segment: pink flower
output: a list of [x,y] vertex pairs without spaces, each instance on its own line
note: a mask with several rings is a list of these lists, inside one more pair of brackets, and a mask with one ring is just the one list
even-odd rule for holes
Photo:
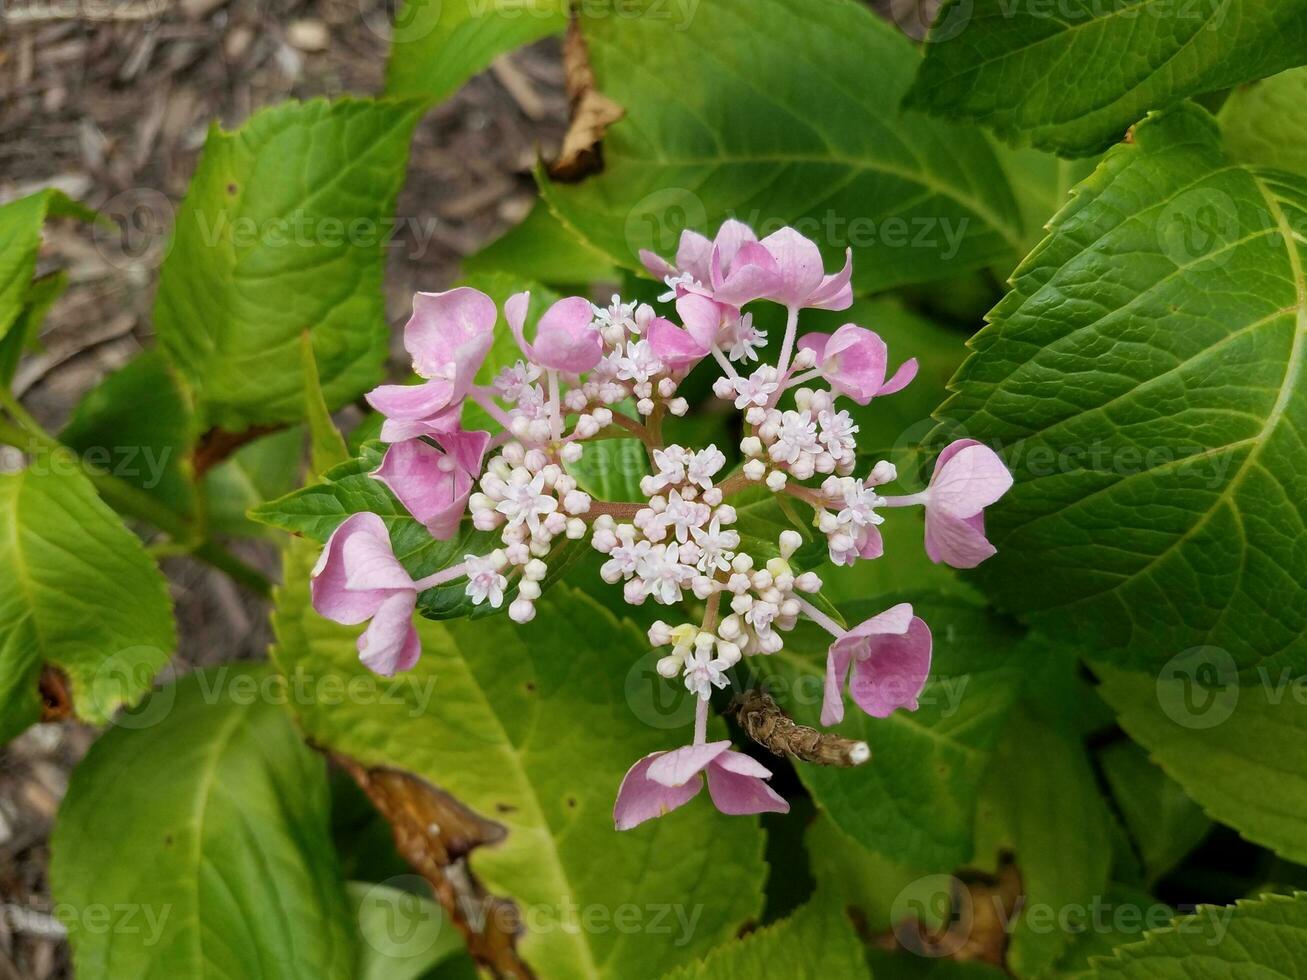
[[925,549],[932,561],[960,568],[973,568],[997,552],[985,536],[983,509],[997,501],[1012,486],[1013,478],[999,456],[991,449],[975,440],[963,439],[949,444],[940,454],[927,489],[910,499],[925,504]]
[[420,439],[411,439],[393,444],[388,448],[381,465],[372,475],[390,489],[414,518],[424,525],[435,540],[448,540],[457,534],[473,486],[481,471],[482,460],[490,439],[489,433],[482,431],[467,432],[457,429],[434,435],[440,449]]
[[371,623],[358,640],[359,659],[371,670],[386,676],[412,668],[420,653],[420,641],[412,622],[418,592],[413,581],[394,555],[386,526],[380,517],[372,513],[356,513],[345,520],[332,534],[312,572],[311,591],[313,606],[323,617],[345,625],[355,625],[370,619]]
[[868,619],[833,642],[829,649],[821,721],[823,725],[836,724],[844,718],[842,690],[852,665],[853,674],[849,689],[853,700],[869,715],[883,719],[899,708],[916,711],[918,698],[928,677],[931,659],[932,638],[926,623],[914,615],[911,604],[902,603]]
[[816,244],[791,228],[783,228],[762,240],[761,245],[773,256],[779,276],[779,284],[763,297],[790,308],[813,308],[842,311],[852,305],[851,271],[851,249],[845,249],[846,260],[841,272],[826,276],[820,251]]
[[662,363],[673,375],[684,375],[709,353],[709,348],[700,343],[698,339],[686,329],[678,326],[666,319],[660,317],[653,320],[646,332],[647,340],[653,352]]
[[874,332],[852,324],[844,324],[832,334],[810,333],[799,339],[799,349],[811,349],[817,357],[817,369],[836,392],[845,395],[861,405],[866,405],[874,396],[891,394],[901,390],[917,376],[918,364],[915,358],[904,362],[888,382],[885,378],[889,353],[884,341]]
[[542,314],[537,325],[535,343],[527,344],[524,331],[530,293],[522,292],[510,297],[504,308],[507,321],[528,361],[543,367],[561,371],[570,375],[579,375],[595,367],[603,356],[603,339],[594,322],[594,311],[589,301],[581,297],[570,297],[557,301]]
[[686,746],[672,751],[651,753],[634,764],[623,779],[614,808],[614,819],[617,830],[626,830],[678,808],[696,796],[702,785],[701,773],[705,773],[712,801],[720,812],[731,815],[789,811],[789,804],[764,782],[773,774],[749,756],[731,750],[729,739],[716,742]]
[[673,285],[678,296],[692,286],[706,287],[710,284],[713,255],[715,251],[719,254],[719,262],[729,265],[743,244],[756,241],[756,235],[748,225],[732,219],[722,223],[713,241],[690,229],[682,231],[674,265],[649,250],[640,250],[639,257],[650,274]]
[[[441,293],[417,293],[414,298],[414,311],[404,330],[404,344],[412,359],[414,371],[427,380],[417,385],[382,385],[367,394],[369,404],[388,418],[405,421],[431,420],[456,414],[491,346],[497,313],[493,300],[479,291],[465,286]],[[402,435],[392,429],[390,436]]]

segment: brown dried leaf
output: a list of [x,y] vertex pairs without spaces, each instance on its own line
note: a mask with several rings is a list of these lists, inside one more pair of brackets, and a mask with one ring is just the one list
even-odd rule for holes
[[585,40],[579,26],[579,21],[574,13],[565,39],[563,55],[565,81],[571,110],[569,127],[564,137],[559,156],[548,168],[550,178],[562,182],[574,182],[602,170],[602,139],[608,127],[623,117],[625,109],[598,91]]
[[503,826],[479,815],[439,788],[405,771],[382,767],[368,769],[349,757],[333,753],[329,756],[351,775],[391,826],[398,851],[405,860],[432,885],[437,900],[464,937],[471,957],[494,976],[532,980],[534,973],[517,955],[516,944],[521,924],[515,903],[487,893],[469,870],[466,857],[474,848],[502,840],[506,832]]
[[778,756],[785,756],[805,762],[836,767],[850,767],[860,765],[871,759],[867,743],[801,725],[790,718],[770,695],[761,690],[749,690],[737,696],[732,705],[732,710],[743,729],[753,740]]

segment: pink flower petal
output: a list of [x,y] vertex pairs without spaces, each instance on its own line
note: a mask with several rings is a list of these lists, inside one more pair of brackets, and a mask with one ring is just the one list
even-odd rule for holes
[[388,418],[411,421],[429,419],[449,408],[454,400],[456,386],[449,380],[430,380],[417,385],[382,385],[367,393],[365,397],[369,405]]
[[678,373],[688,371],[710,352],[700,345],[689,332],[677,326],[670,321],[660,317],[653,320],[646,331],[646,336],[653,352],[664,365],[673,372]]
[[925,549],[929,558],[936,563],[943,563],[955,568],[970,568],[975,567],[996,553],[996,549],[987,539],[984,531],[983,514],[976,514],[968,518],[960,518],[941,511],[934,510],[927,503],[925,523]]
[[947,446],[938,459],[928,488],[927,507],[960,518],[974,516],[1004,495],[1013,483],[1011,474],[998,455],[988,447],[973,440],[959,440]]
[[350,534],[344,538],[341,548],[341,556],[345,572],[345,589],[353,591],[385,590],[390,591],[412,589],[412,579],[394,555],[388,534],[378,534],[370,532]]
[[588,371],[596,365],[603,356],[603,343],[601,335],[593,323],[594,316],[591,304],[583,297],[569,297],[554,303],[541,317],[537,326],[536,338],[532,346],[536,364],[575,375]]
[[668,277],[677,275],[677,270],[669,262],[651,251],[646,249],[640,249],[638,253],[640,261],[645,268],[656,280],[663,281]]
[[733,219],[729,219],[721,225],[713,242],[715,249],[724,265],[729,266],[735,259],[741,248],[747,243],[753,243],[757,241],[757,236],[751,227],[743,222]]
[[781,274],[774,257],[760,242],[745,242],[741,246],[728,270],[722,265],[719,253],[715,253],[713,265],[713,296],[718,302],[737,308],[756,299],[771,296],[781,285]]
[[828,651],[826,676],[823,692],[823,702],[820,720],[822,725],[827,726],[839,723],[844,716],[843,688],[847,678],[852,657],[852,650],[846,647],[842,648],[833,643]]
[[822,256],[816,244],[792,228],[786,227],[764,238],[761,242],[774,259],[779,277],[778,281],[766,297],[784,305],[796,307],[804,305],[812,294],[821,287],[825,279]]
[[374,513],[358,513],[349,517],[338,526],[328,540],[311,574],[311,589],[312,603],[316,611],[326,618],[345,625],[354,625],[372,617],[391,592],[385,588],[351,589],[347,584],[349,570],[344,553],[346,543],[356,537],[372,537],[389,549],[389,537],[384,522]]
[[709,268],[713,243],[700,233],[686,228],[681,235],[675,259],[676,269],[682,273],[688,273],[695,279],[704,284],[709,283]]
[[694,779],[679,786],[667,786],[648,778],[647,773],[650,767],[659,757],[667,753],[655,752],[636,762],[626,773],[618,793],[613,812],[615,828],[620,831],[628,830],[646,821],[663,815],[685,804],[698,793],[702,785],[702,780]]
[[851,248],[846,248],[844,267],[838,273],[824,277],[822,283],[808,298],[804,305],[808,307],[837,311],[849,308],[853,301],[853,292],[850,284],[852,269]]
[[382,676],[392,676],[396,671],[411,669],[420,654],[420,641],[412,622],[417,596],[415,590],[393,593],[381,604],[367,629],[358,639],[357,646],[361,663]]
[[[702,350],[706,352],[717,343],[720,331],[725,318],[733,310],[701,294],[690,292],[677,298],[675,305],[686,330]],[[737,317],[739,311],[733,311]]]
[[860,529],[857,548],[859,558],[869,560],[880,558],[884,553],[883,538],[878,528],[874,526],[867,526]]
[[525,291],[510,296],[504,305],[505,318],[525,358],[529,361],[533,359],[533,352],[530,345],[526,342],[524,332],[530,297],[530,293]]
[[919,364],[916,358],[911,358],[903,363],[895,373],[891,379],[881,386],[878,395],[886,395],[895,393],[906,387],[917,376]]
[[[411,440],[391,444],[373,476],[389,488],[413,517],[425,526],[436,540],[447,540],[457,533],[474,481],[474,474],[448,454],[420,440]],[[477,437],[489,435],[477,432]],[[479,456],[475,462],[479,471]]]
[[870,716],[880,718],[887,717],[897,709],[916,710],[919,697],[929,675],[931,659],[932,638],[928,626],[919,618],[913,616],[906,631],[901,635],[886,634],[873,637],[865,641],[865,654],[854,654],[850,692],[854,701]]
[[[414,370],[425,378],[441,377],[454,383],[457,398],[464,393],[490,348],[498,313],[494,301],[484,293],[468,287],[460,287],[441,293],[416,293],[413,303],[413,313],[404,330],[404,344],[413,360]],[[453,375],[446,372],[452,363]]]
[[389,443],[400,442],[425,436],[434,436],[456,430],[460,427],[461,403],[446,409],[429,418],[409,420],[387,418],[383,423],[379,436],[381,441]]
[[[790,805],[758,775],[741,773],[725,766],[715,763],[708,767],[707,778],[710,795],[717,810],[728,815],[743,815],[767,812],[788,813]],[[733,757],[740,753],[727,753]]]
[[678,786],[682,785],[704,769],[710,762],[729,749],[730,744],[729,739],[700,745],[690,745],[665,753],[650,766],[648,773],[648,778],[665,786]]

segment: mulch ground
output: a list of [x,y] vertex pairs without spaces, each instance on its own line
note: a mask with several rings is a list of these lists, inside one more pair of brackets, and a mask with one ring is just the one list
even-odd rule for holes
[[[150,315],[161,247],[172,209],[184,194],[212,120],[234,128],[258,108],[290,98],[376,93],[382,87],[387,45],[387,5],[370,0],[113,0],[6,0],[0,8],[0,203],[52,185],[97,208],[143,216],[132,240],[61,225],[49,232],[40,266],[68,269],[73,284],[46,321],[42,351],[24,360],[15,384],[25,403],[47,426],[58,429],[82,394],[152,343]],[[445,288],[458,274],[458,261],[521,219],[534,199],[530,170],[540,152],[553,153],[565,127],[567,109],[558,42],[548,41],[508,56],[428,115],[415,134],[407,183],[397,209],[404,228],[388,253],[387,304],[392,323],[403,323],[413,291]],[[71,771],[93,740],[93,730],[68,723],[36,727],[0,751],[0,980],[70,977],[67,947],[47,885],[48,836]],[[269,638],[266,606],[198,563],[171,559],[166,566],[176,602],[181,638],[177,671],[201,664],[262,656]],[[245,546],[243,557],[272,570],[270,548]]]

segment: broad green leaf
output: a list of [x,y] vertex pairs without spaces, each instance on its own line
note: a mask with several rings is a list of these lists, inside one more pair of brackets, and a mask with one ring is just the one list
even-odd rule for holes
[[153,320],[161,345],[197,394],[197,409],[206,423],[239,432],[252,424],[297,421],[305,414],[299,336],[310,331],[327,404],[338,408],[380,381],[389,341],[382,292],[385,244],[394,229],[392,211],[406,168],[410,134],[422,108],[416,101],[335,100],[285,103],[257,112],[237,131],[210,130],[205,151],[177,218],[172,246],[161,270]]
[[304,462],[304,429],[297,426],[266,435],[240,448],[229,458],[205,474],[203,484],[206,503],[205,518],[208,529],[215,534],[238,536],[264,536],[272,533],[268,527],[250,520],[246,512],[291,492],[299,486]]
[[44,663],[58,668],[69,678],[74,709],[80,718],[93,724],[104,724],[121,705],[135,703],[150,687],[154,676],[168,661],[176,640],[166,582],[138,539],[101,500],[70,457],[40,456],[29,470],[0,474],[0,742],[7,741],[40,717],[41,703],[37,683]]
[[75,450],[86,463],[153,494],[162,506],[184,517],[195,513],[195,497],[189,456],[196,436],[190,407],[163,354],[155,349],[142,353],[106,378],[82,398],[59,437],[64,444]]
[[[818,804],[838,828],[868,850],[896,862],[931,872],[947,872],[971,858],[976,800],[998,736],[1018,690],[1019,675],[1011,654],[1019,635],[978,606],[955,596],[914,597],[914,611],[931,626],[934,642],[931,676],[914,712],[897,711],[887,719],[871,719],[846,697],[845,719],[837,728],[841,734],[866,741],[873,752],[870,762],[851,770],[799,765],[798,774]],[[818,726],[829,636],[804,622],[789,635],[783,652],[750,664],[762,681],[798,722]],[[888,597],[851,604],[841,610],[850,626],[896,603],[898,597]]]
[[4,338],[28,304],[44,222],[50,217],[69,217],[92,221],[96,214],[58,191],[46,189],[0,206],[0,339]]
[[919,60],[909,40],[854,0],[829,0],[815,12],[806,0],[721,0],[699,5],[683,24],[667,15],[664,0],[603,0],[581,20],[599,90],[626,110],[603,138],[604,172],[571,186],[542,180],[542,193],[559,219],[619,265],[637,269],[639,248],[672,255],[683,227],[712,231],[732,215],[765,233],[789,223],[821,245],[831,267],[841,265],[845,246],[855,249],[854,284],[859,293],[942,278],[1016,255],[1022,244],[1021,215],[996,157],[984,134],[897,109]]
[[447,919],[441,907],[429,897],[383,884],[350,881],[346,889],[353,908],[359,934],[359,964],[353,976],[356,980],[417,980],[442,961],[463,951],[464,945],[461,934]]
[[1066,0],[1055,9],[1005,0],[946,0],[926,42],[926,55],[905,104],[949,118],[985,123],[1015,145],[1030,144],[1070,156],[1090,155],[1116,142],[1151,110],[1163,109],[1196,94],[1213,92],[1307,62],[1307,5],[1299,0],[1198,0],[1189,4],[1164,0],[1128,0],[1116,5],[1084,0]]
[[[982,800],[979,819],[996,824],[1004,844],[1014,851],[1025,896],[1016,921],[1011,925],[1007,964],[1019,976],[1033,975],[1051,966],[1064,952],[1076,929],[1088,927],[1085,918],[1093,898],[1102,895],[1108,883],[1111,858],[1108,815],[1079,733],[1067,722],[1040,716],[1039,712],[1023,704],[1015,709],[997,744]],[[1061,914],[1070,925],[1068,930],[1056,925]],[[994,828],[989,826],[981,836],[993,835]]]
[[[370,475],[380,467],[385,449],[381,443],[365,444],[360,455],[328,471],[315,483],[253,508],[248,515],[254,520],[323,543],[346,517],[363,511],[379,515],[389,530],[395,554],[414,578],[424,577],[461,561],[466,554],[485,554],[493,549],[495,538],[491,533],[476,531],[465,521],[457,537],[444,541],[433,539],[424,526],[414,519],[386,486]],[[464,594],[464,582],[458,582],[425,591],[420,602],[425,616],[441,619],[467,615],[489,615],[495,612],[487,603],[474,607]]]
[[392,40],[386,80],[386,94],[423,96],[433,102],[443,100],[474,75],[488,67],[496,57],[538,39],[563,31],[567,24],[568,4],[563,0],[404,0],[389,30]]
[[621,275],[612,263],[565,227],[548,209],[542,200],[537,202],[522,222],[477,252],[463,260],[462,269],[470,276],[494,272],[505,273],[556,286],[586,286],[593,283],[618,281]]
[[0,337],[0,387],[10,388],[24,351],[38,346],[40,329],[45,317],[56,300],[62,295],[68,284],[68,274],[61,270],[34,280],[31,284],[21,309],[7,333]]
[[715,950],[696,964],[688,965],[667,974],[663,980],[746,980],[766,976],[783,977],[787,980],[853,980],[858,977],[871,978],[864,963],[862,946],[841,906],[832,899],[819,895],[788,918],[751,933],[745,938],[731,942]]
[[[209,978],[228,980],[354,980],[355,938],[328,833],[328,798],[324,760],[304,745],[280,702],[286,693],[278,677],[263,667],[223,666],[190,675],[151,694],[140,710],[98,740],[75,771],[52,840],[51,884],[66,918],[77,976],[86,980]],[[119,918],[120,928],[102,928],[97,908]]]
[[1176,915],[1173,909],[1147,893],[1134,888],[1114,883],[1109,886],[1099,902],[1090,911],[1090,918],[1086,928],[1076,934],[1049,975],[1057,980],[1087,980],[1094,975],[1094,963],[1097,957],[1110,956],[1117,947],[1139,941],[1145,932],[1165,928]]
[[952,385],[957,391],[940,409],[940,442],[965,435],[995,446],[1015,473],[1016,486],[987,514],[987,529],[999,553],[977,569],[978,584],[1001,606],[1070,636],[1082,635],[1112,658],[1155,667],[1185,648],[1209,645],[1227,648],[1240,669],[1307,663],[1307,553],[1298,546],[1307,496],[1307,390],[1300,378],[1307,335],[1307,252],[1292,229],[1307,219],[1307,186],[1301,180],[1231,165],[1220,149],[1218,130],[1205,111],[1188,105],[1140,124],[1133,144],[1114,149],[1055,220],[1053,231],[1015,273],[1013,291],[997,306]]
[[1111,745],[1099,753],[1099,764],[1115,799],[1118,808],[1137,847],[1149,881],[1155,881],[1174,867],[1198,844],[1211,828],[1211,822],[1178,784],[1150,762],[1145,751],[1134,743],[1122,741]]
[[1237,977],[1301,977],[1307,969],[1307,893],[1299,892],[1292,897],[1268,894],[1257,901],[1240,901],[1232,907],[1204,906],[1193,916],[1182,917],[1171,927],[1147,934],[1143,941],[1119,947],[1111,959],[1096,960],[1088,976],[1098,980],[1219,980]]
[[1094,666],[1102,681],[1099,691],[1118,714],[1122,729],[1147,750],[1150,757],[1212,817],[1237,829],[1243,836],[1299,863],[1307,863],[1307,716],[1303,686],[1288,671],[1263,674],[1259,684],[1237,685],[1231,660],[1219,650],[1207,649],[1176,661],[1158,676],[1132,673],[1098,663]]
[[605,439],[586,443],[580,460],[567,466],[568,473],[575,478],[579,486],[598,500],[636,502],[644,502],[648,499],[639,490],[640,479],[650,473],[648,453],[643,443],[636,439]]
[[1288,171],[1307,178],[1307,68],[1297,68],[1235,90],[1222,107],[1218,116],[1222,128],[1226,149],[1232,159],[1241,163]]
[[[727,938],[762,907],[762,840],[755,820],[717,814],[705,795],[673,813],[622,835],[612,829],[612,806],[625,770],[645,753],[677,746],[689,731],[658,728],[637,714],[626,685],[648,643],[632,626],[617,620],[588,598],[562,585],[540,599],[534,621],[518,627],[504,617],[475,623],[440,624],[418,620],[424,653],[414,670],[391,680],[377,679],[358,663],[355,639],[360,629],[339,627],[316,616],[307,605],[306,573],[313,555],[297,544],[287,556],[286,585],[277,597],[275,662],[294,687],[299,677],[320,685],[354,685],[385,695],[330,704],[308,697],[292,705],[306,735],[364,765],[397,767],[427,780],[505,830],[501,842],[472,850],[468,868],[490,893],[513,899],[525,915],[517,950],[538,976],[640,979],[659,975]],[[588,914],[603,922],[592,929],[567,928],[565,917]],[[619,909],[626,920],[638,909],[638,928],[617,928]]]
[[307,331],[301,335],[301,366],[304,383],[305,417],[309,432],[310,458],[313,472],[319,474],[348,460],[350,456],[343,438],[332,419],[323,394],[310,335]]

